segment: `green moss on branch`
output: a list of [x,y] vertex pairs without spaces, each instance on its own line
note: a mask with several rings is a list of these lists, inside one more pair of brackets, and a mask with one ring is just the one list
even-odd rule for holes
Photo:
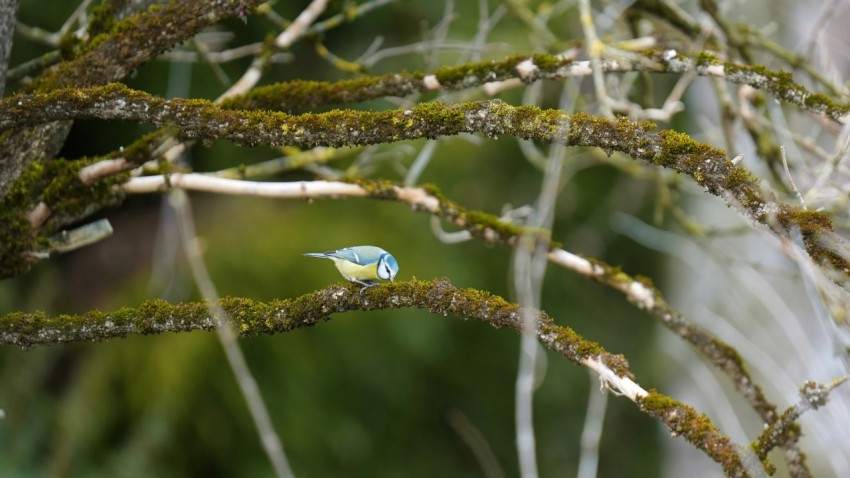
[[[242,298],[225,298],[219,303],[241,336],[282,333],[330,319],[331,315],[353,310],[365,311],[406,308],[418,308],[439,315],[484,321],[497,328],[509,328],[520,331],[522,327],[522,311],[519,305],[507,302],[503,298],[473,289],[458,289],[445,279],[433,281],[412,281],[389,283],[360,292],[358,285],[334,286],[290,300],[276,300],[264,303]],[[155,298],[137,307],[125,307],[113,312],[92,311],[81,315],[60,315],[52,318],[41,312],[8,314],[0,320],[0,344],[15,345],[25,348],[37,345],[53,345],[72,342],[105,340],[124,337],[130,334],[149,334],[215,329],[218,325],[202,302],[171,304]],[[592,357],[616,365],[615,372],[621,376],[631,377],[627,362],[623,357],[610,354],[597,344],[586,340],[567,327],[555,325],[544,311],[529,310],[538,322],[538,334],[546,345],[558,351],[575,364]]]
[[[534,54],[513,56],[500,61],[487,61],[440,68],[430,75],[420,72],[404,72],[332,82],[294,80],[256,88],[244,95],[229,99],[221,106],[233,109],[258,109],[296,112],[323,105],[353,103],[388,97],[401,97],[416,93],[426,92],[435,87],[447,91],[467,89],[491,82],[518,78],[528,83],[542,79],[556,79],[587,74],[587,63],[556,55]],[[691,72],[704,76],[718,76],[732,83],[749,85],[800,108],[829,118],[837,122],[846,123],[850,107],[847,103],[810,91],[794,81],[788,72],[770,70],[760,65],[745,65],[722,61],[706,51],[691,55],[677,55],[670,57],[667,52],[650,50],[645,52],[646,62],[632,62],[621,59],[602,61],[601,66],[605,72],[649,71],[659,73],[683,74]],[[520,63],[533,66],[521,70],[517,68]],[[429,82],[424,80],[428,75],[433,79]]]
[[632,122],[624,118],[608,120],[581,113],[571,114],[529,106],[512,106],[498,100],[452,104],[438,102],[424,103],[408,109],[374,112],[337,110],[321,114],[291,115],[277,112],[225,110],[205,100],[163,99],[116,84],[103,87],[57,91],[44,95],[33,95],[0,102],[0,128],[28,122],[76,118],[124,119],[162,126],[173,125],[189,137],[229,140],[242,145],[297,145],[303,147],[369,145],[424,138],[434,138],[465,133],[480,133],[493,138],[508,135],[547,143],[599,147],[609,153],[616,151],[686,174],[713,194],[725,199],[732,198],[731,205],[753,220],[766,225],[785,237],[794,226],[804,233],[807,250],[815,261],[832,266],[845,274],[850,271],[850,262],[823,245],[821,237],[832,230],[821,213],[812,213],[781,203],[772,193],[761,190],[758,179],[742,167],[732,164],[724,151],[696,141],[685,134],[669,130],[655,131],[655,125],[648,122]]
[[[140,13],[115,24],[107,25],[110,30],[97,36],[81,47],[82,51],[74,59],[60,63],[49,69],[24,88],[25,92],[46,92],[58,88],[100,85],[122,79],[134,70],[173,46],[191,37],[205,28],[226,18],[254,8],[262,2],[258,0],[210,0],[201,2],[172,1],[164,5],[155,5]],[[0,180],[0,197],[4,196],[28,165],[35,160],[49,159],[57,154],[70,128],[68,123],[56,123],[4,132],[0,137],[0,166],[3,170]]]
[[[746,451],[735,446],[726,436],[721,434],[706,415],[699,413],[691,407],[659,393],[652,389],[649,395],[639,400],[639,405],[642,411],[657,418],[666,424],[674,436],[681,436],[720,463],[726,475],[732,477],[749,476],[742,458]],[[765,462],[765,466],[771,466]]]
[[[497,328],[522,329],[524,309],[497,296],[473,289],[457,289],[446,278],[434,281],[412,281],[388,283],[361,292],[357,285],[333,286],[292,299],[261,302],[243,298],[224,298],[219,302],[241,336],[282,333],[328,320],[334,314],[355,310],[365,311],[406,308],[419,308],[438,315],[483,321]],[[198,330],[212,330],[219,326],[211,316],[206,305],[198,302],[171,304],[156,298],[137,307],[126,307],[113,312],[92,311],[81,315],[62,315],[52,318],[43,313],[13,313],[0,318],[0,343],[26,347],[84,341],[99,341],[123,337],[130,334],[152,334]],[[654,393],[639,402],[642,410],[662,420],[672,429],[719,462],[728,472],[740,469],[740,461],[735,462],[735,447],[704,417],[686,405],[659,394]],[[633,378],[624,356],[608,354],[600,345],[583,338],[570,328],[556,324],[542,311],[526,309],[537,320],[537,335],[542,344],[574,363],[580,364],[587,359],[596,359],[606,364],[620,377]]]
[[[282,333],[298,328],[312,326],[329,319],[334,314],[355,310],[363,311],[408,308],[422,309],[438,315],[484,321],[495,327],[522,330],[521,306],[482,291],[456,288],[446,278],[434,281],[409,281],[388,283],[361,291],[357,285],[336,285],[293,299],[259,302],[243,298],[223,298],[220,304],[229,317],[235,330],[242,336]],[[151,334],[213,329],[217,326],[204,303],[196,302],[173,304],[155,298],[137,307],[125,307],[113,312],[92,311],[85,314],[50,317],[41,312],[27,313],[19,312],[0,317],[0,344],[28,347],[86,341],[99,341],[124,337],[130,334]],[[538,322],[538,332],[544,342],[575,364],[586,358],[598,357],[606,363],[621,364],[615,371],[622,376],[630,376],[625,359],[608,353],[598,344],[584,339],[567,327],[555,325],[545,312],[532,310]]]

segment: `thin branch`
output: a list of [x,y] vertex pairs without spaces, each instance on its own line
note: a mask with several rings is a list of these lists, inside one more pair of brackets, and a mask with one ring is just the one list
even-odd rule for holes
[[8,70],[7,80],[11,83],[17,82],[22,80],[26,77],[43,70],[61,61],[61,52],[54,50],[20,64]]
[[788,167],[788,163],[784,146],[780,146],[780,153],[782,160],[784,169],[791,187],[791,189],[795,194],[800,202],[801,207],[804,211],[807,209],[805,200],[799,190]]
[[587,51],[592,69],[592,73],[593,83],[600,109],[601,115],[607,118],[613,118],[613,112],[611,106],[611,98],[609,97],[605,83],[604,71],[601,65],[601,60],[600,55],[604,48],[604,45],[597,36],[589,0],[578,0],[579,17],[585,39]]
[[598,390],[591,385],[589,394],[587,410],[580,440],[581,447],[581,451],[577,474],[577,478],[596,478],[598,468],[600,445],[604,420],[607,408],[608,393],[606,389]]
[[505,473],[501,467],[497,456],[488,442],[485,436],[475,426],[464,413],[458,410],[451,409],[447,412],[446,417],[447,421],[473,453],[479,463],[486,478],[505,478]]
[[110,223],[107,219],[101,219],[92,223],[70,230],[61,232],[49,238],[48,241],[50,251],[65,252],[77,249],[100,241],[110,236],[114,232]]
[[[307,8],[301,12],[294,22],[275,38],[274,44],[277,48],[281,49],[290,47],[294,41],[302,36],[307,28],[325,9],[327,5],[327,0],[313,0]],[[262,71],[270,60],[271,56],[261,55],[256,57],[252,64],[235,83],[217,98],[216,103],[220,103],[231,97],[243,94],[253,88],[260,79]]]
[[307,181],[286,183],[245,181],[193,173],[177,173],[167,176],[149,176],[134,178],[124,185],[124,191],[133,194],[153,193],[159,192],[165,188],[177,188],[181,189],[214,192],[220,194],[276,198],[302,199],[324,197],[364,196],[368,194],[367,190],[357,184],[328,181]]

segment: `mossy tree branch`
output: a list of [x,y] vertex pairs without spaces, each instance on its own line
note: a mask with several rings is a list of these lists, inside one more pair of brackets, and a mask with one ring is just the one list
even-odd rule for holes
[[[434,186],[420,187],[406,187],[386,181],[359,179],[348,182],[328,182],[324,181],[285,183],[239,181],[198,174],[172,174],[167,180],[162,176],[135,178],[125,185],[127,191],[133,193],[154,192],[168,188],[179,188],[231,194],[250,195],[278,198],[364,197],[397,201],[410,205],[414,210],[423,211],[444,219],[489,243],[513,247],[525,228],[516,226],[485,212],[469,210],[443,196]],[[597,260],[579,257],[562,249],[554,242],[548,242],[550,261],[621,292],[639,308],[644,310],[670,330],[693,345],[717,367],[729,376],[735,386],[768,425],[777,419],[776,406],[770,403],[744,367],[742,359],[735,350],[706,331],[688,322],[679,311],[667,304],[660,291],[652,286],[648,279],[635,279],[618,268]],[[794,440],[787,440],[785,444],[791,447]],[[551,237],[550,233],[543,231],[544,237]]]
[[[442,316],[454,315],[466,320],[479,320],[498,328],[508,328],[520,331],[523,323],[521,307],[500,297],[472,289],[458,289],[445,279],[433,281],[412,281],[389,283],[360,292],[360,286],[332,286],[294,299],[276,300],[264,303],[242,298],[224,298],[220,304],[229,317],[235,330],[242,336],[283,333],[329,320],[331,315],[354,310],[364,311],[407,308],[417,308]],[[206,304],[198,302],[171,304],[161,300],[151,300],[137,307],[126,307],[114,312],[91,311],[82,315],[62,315],[50,318],[43,313],[13,313],[0,318],[0,343],[27,347],[119,338],[132,334],[153,334],[199,330],[212,330],[219,325],[211,317]],[[741,450],[716,428],[708,418],[687,405],[655,392],[648,394],[644,392],[635,397],[642,410],[660,419],[676,434],[681,436],[719,463],[729,475],[742,476],[747,474],[740,456]],[[581,365],[601,364],[621,379],[631,383],[633,376],[624,357],[608,353],[599,345],[583,338],[569,327],[558,325],[543,311],[531,311],[537,320],[537,336],[542,344],[572,362]]]
[[[500,61],[491,61],[443,67],[430,74],[418,72],[404,72],[332,82],[296,80],[258,87],[243,95],[228,99],[221,106],[233,109],[262,109],[295,112],[323,105],[361,102],[391,96],[397,97],[439,89],[452,91],[467,89],[493,82],[517,79],[529,83],[543,79],[557,80],[592,74],[589,62],[559,55],[534,54],[513,56]],[[709,52],[700,52],[694,55],[649,50],[643,52],[642,61],[604,59],[599,62],[604,73],[623,73],[641,71],[682,75],[691,72],[701,76],[716,77],[733,83],[751,86],[806,111],[826,117],[838,123],[845,124],[850,120],[850,104],[810,91],[795,81],[788,72],[771,70],[759,65],[747,65],[723,61]]]
[[[534,233],[541,237],[552,237],[549,231],[532,230],[512,224],[486,212],[470,210],[443,196],[435,186],[407,187],[387,181],[359,179],[342,182],[323,181],[283,183],[267,182],[259,183],[221,178],[200,174],[177,174],[169,176],[167,184],[164,177],[134,178],[123,187],[130,193],[149,193],[172,188],[239,195],[297,199],[360,197],[397,201],[411,206],[413,210],[426,212],[443,219],[490,244],[515,247],[520,236],[526,233]],[[777,407],[769,401],[746,369],[743,359],[736,350],[707,331],[689,322],[680,311],[668,304],[659,290],[646,278],[636,279],[618,268],[602,261],[577,256],[566,251],[552,240],[543,244],[549,250],[548,259],[553,263],[574,271],[587,278],[623,293],[630,302],[645,311],[662,325],[692,345],[730,378],[736,388],[767,425],[778,420]],[[794,448],[797,436],[791,436],[782,441],[785,448]]]
[[0,127],[7,127],[23,123],[78,118],[123,119],[161,126],[173,125],[189,137],[224,139],[243,145],[296,145],[304,147],[365,145],[469,133],[482,133],[490,137],[509,135],[547,143],[599,147],[610,154],[616,151],[688,175],[712,194],[720,197],[748,218],[765,225],[782,237],[789,237],[791,231],[799,229],[807,251],[817,263],[831,267],[846,275],[850,270],[850,261],[834,250],[835,243],[830,217],[822,212],[805,210],[782,203],[772,192],[762,190],[758,179],[743,167],[733,164],[724,151],[696,141],[685,134],[670,130],[655,131],[655,124],[647,122],[634,123],[624,118],[606,120],[581,113],[569,114],[559,110],[545,110],[531,106],[512,106],[498,100],[452,104],[424,103],[409,109],[371,112],[345,110],[319,114],[292,115],[280,112],[225,110],[205,100],[163,99],[116,84],[105,87],[65,90],[0,102],[0,112],[5,114]]
[[[123,78],[132,71],[173,46],[193,36],[201,30],[226,18],[250,11],[262,2],[258,0],[210,0],[202,2],[171,2],[164,5],[155,5],[140,13],[115,24],[109,31],[91,39],[74,59],[60,63],[47,70],[24,90],[29,92],[48,91],[56,88],[100,85]],[[4,132],[0,137],[0,198],[5,195],[29,163],[37,159],[50,158],[57,154],[71,126],[61,123]]]

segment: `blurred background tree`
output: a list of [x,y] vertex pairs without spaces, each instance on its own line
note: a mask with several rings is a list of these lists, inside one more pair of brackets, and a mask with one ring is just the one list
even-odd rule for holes
[[[537,52],[588,62],[571,75],[545,81],[486,83],[341,104],[321,104],[308,111],[405,109],[426,101],[453,103],[496,97],[506,102],[653,121],[736,155],[786,203],[800,206],[795,190],[804,192],[810,210],[824,208],[839,233],[847,228],[847,125],[801,104],[777,104],[783,93],[770,85],[755,89],[695,69],[679,74],[652,74],[640,63],[679,54],[788,71],[807,89],[825,94],[840,108],[847,104],[847,37],[836,18],[849,13],[847,2],[501,1],[430,2],[381,0],[314,2],[302,1],[208,7],[221,18],[146,59],[109,79],[160,97],[217,99],[227,91],[245,95],[238,81],[260,71],[259,87],[295,80],[335,81],[411,71],[424,72]],[[235,167],[240,178],[254,165],[286,167],[245,179],[280,182],[364,177],[414,185],[433,184],[464,208],[533,223],[548,160],[563,161],[552,211],[552,238],[570,252],[613,264],[630,274],[650,277],[667,299],[691,319],[735,346],[779,410],[798,401],[796,390],[806,380],[828,381],[847,373],[843,359],[835,350],[848,297],[793,244],[723,205],[735,201],[706,194],[691,178],[598,148],[560,148],[539,142],[468,134],[312,151],[329,159],[309,161],[311,150],[206,139],[169,155],[181,127],[159,130],[149,123],[83,117],[74,121],[57,152],[45,148],[38,160],[115,159],[154,130],[164,132],[132,171],[132,176],[181,171],[210,174]],[[520,345],[516,334],[413,310],[351,312],[312,328],[239,342],[297,476],[515,476],[521,473],[516,450],[514,389]],[[195,332],[31,348],[0,347],[0,475],[12,476],[273,476],[242,394],[214,333]],[[219,294],[262,300],[296,297],[340,280],[330,264],[303,258],[302,253],[370,243],[392,251],[402,267],[397,280],[449,277],[452,283],[527,302],[515,288],[516,265],[511,248],[493,247],[478,239],[449,244],[428,217],[399,202],[357,198],[298,201],[192,192],[194,220],[206,267]],[[31,270],[0,282],[0,312],[45,310],[49,315],[115,309],[157,297],[176,302],[201,299],[179,239],[179,213],[163,194],[137,194],[86,217],[52,217],[34,228],[41,237],[106,218],[115,232],[108,239],[33,263]],[[739,443],[754,441],[764,425],[721,373],[710,371],[704,358],[654,323],[620,291],[551,264],[539,289],[539,307],[585,337],[627,357],[639,382],[695,405]],[[87,75],[52,86],[42,80],[93,50],[157,6],[154,1],[44,2],[21,0],[18,10],[4,96],[46,92],[53,86],[98,86]],[[534,423],[539,474],[573,476],[594,447],[582,442],[589,397],[599,393],[597,377],[548,353],[537,360]],[[598,453],[598,476],[720,475],[720,467],[690,446],[659,432],[659,423],[623,398],[608,401]],[[803,447],[814,476],[850,474],[847,392],[837,388],[831,406],[805,415]],[[603,63],[616,60],[629,65],[618,70],[603,75]],[[17,130],[7,128],[2,138],[9,153]],[[781,474],[798,475],[774,452]]]

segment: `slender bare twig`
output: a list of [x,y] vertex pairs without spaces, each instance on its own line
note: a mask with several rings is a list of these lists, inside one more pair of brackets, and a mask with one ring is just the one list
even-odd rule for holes
[[604,46],[597,36],[589,0],[578,0],[579,12],[579,16],[586,43],[586,46],[592,70],[593,83],[599,105],[599,109],[602,116],[609,118],[613,118],[613,112],[611,106],[611,100],[608,95],[600,56]]
[[196,283],[209,308],[212,319],[219,326],[215,328],[230,366],[260,436],[262,446],[273,467],[275,473],[278,478],[289,478],[294,476],[284,452],[282,443],[274,428],[267,408],[263,400],[258,386],[236,341],[232,320],[220,304],[216,289],[204,263],[196,234],[188,197],[185,191],[175,190],[170,194],[169,201],[176,213],[183,248]]
[[[597,474],[599,458],[599,449],[606,410],[608,397],[607,389],[598,390],[591,385],[589,394],[587,410],[581,437],[581,451],[577,474],[577,478],[595,478]],[[591,374],[591,383],[597,378]]]
[[792,190],[795,194],[800,202],[802,210],[806,210],[807,209],[805,200],[799,190],[788,167],[788,163],[784,146],[780,146],[780,154],[783,162],[783,166]]
[[[297,39],[302,37],[306,30],[327,7],[327,0],[313,0],[284,31],[275,38],[274,44],[277,48],[282,49],[290,47]],[[260,55],[256,57],[252,64],[235,83],[216,99],[216,103],[220,103],[228,98],[245,93],[256,85],[260,78],[264,67],[271,60],[269,56]]]
[[478,461],[486,478],[503,478],[506,476],[504,471],[500,465],[498,458],[486,438],[476,426],[471,422],[467,416],[460,411],[452,409],[448,411],[446,415],[447,421],[467,445],[473,453]]

